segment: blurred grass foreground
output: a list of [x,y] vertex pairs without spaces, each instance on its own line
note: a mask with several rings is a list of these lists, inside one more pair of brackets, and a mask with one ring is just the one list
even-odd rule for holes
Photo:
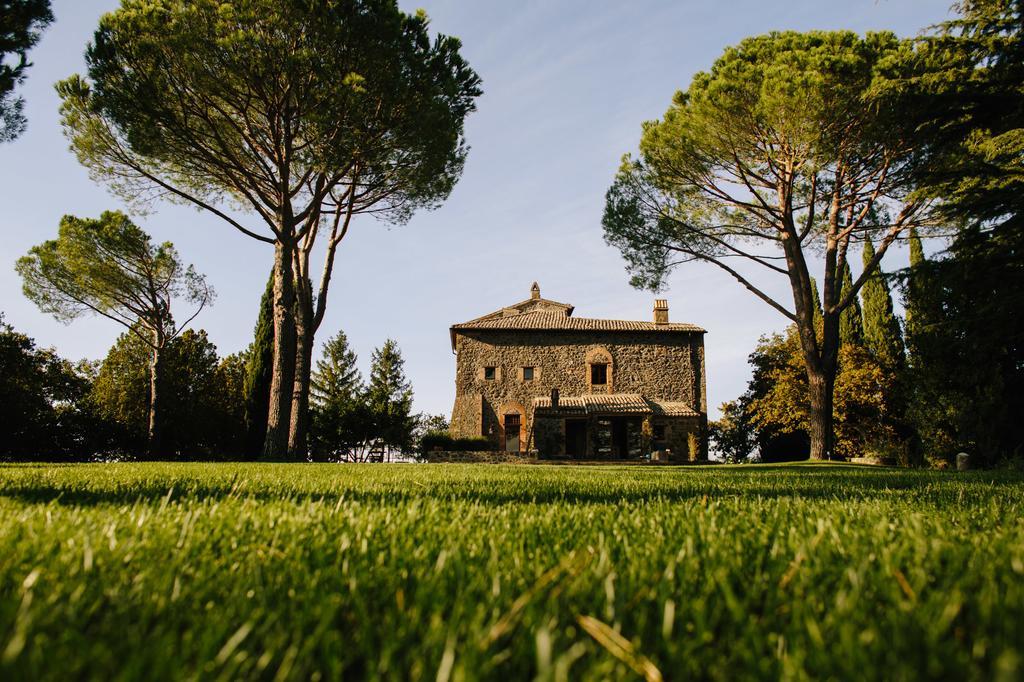
[[743,466],[695,468],[442,465],[109,464],[0,466],[0,680],[135,679],[733,679],[1021,679],[1024,668],[1024,474],[1009,471],[941,472],[830,465]]

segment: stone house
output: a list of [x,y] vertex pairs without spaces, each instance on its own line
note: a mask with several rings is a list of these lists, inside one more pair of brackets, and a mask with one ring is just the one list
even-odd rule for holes
[[452,349],[456,356],[456,395],[450,426],[455,436],[485,436],[497,450],[534,453],[543,458],[612,459],[638,458],[652,451],[670,451],[671,460],[706,459],[706,427],[707,423],[704,330],[692,324],[669,323],[667,302],[656,300],[652,322],[574,318],[572,305],[541,298],[539,285],[533,284],[530,298],[450,328]]

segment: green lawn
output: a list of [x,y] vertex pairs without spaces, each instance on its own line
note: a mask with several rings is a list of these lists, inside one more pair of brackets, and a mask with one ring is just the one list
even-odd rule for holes
[[646,467],[363,465],[118,464],[70,466],[0,465],[0,679],[425,679],[560,679],[655,678],[1020,679],[1024,671],[1024,474],[1009,472],[922,472],[848,466]]

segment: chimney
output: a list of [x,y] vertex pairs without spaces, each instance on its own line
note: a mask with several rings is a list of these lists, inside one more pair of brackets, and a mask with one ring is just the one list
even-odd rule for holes
[[531,289],[531,299],[536,300],[541,299],[540,292],[540,288],[537,282],[533,282]]
[[559,404],[559,388],[552,388],[550,396],[551,408],[558,408]]
[[654,307],[654,324],[665,325],[669,324],[668,307],[667,300],[663,299],[656,299]]

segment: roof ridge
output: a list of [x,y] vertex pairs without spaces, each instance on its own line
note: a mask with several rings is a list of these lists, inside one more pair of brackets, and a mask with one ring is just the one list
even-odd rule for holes
[[506,316],[499,313],[461,323],[450,325],[454,329],[555,330],[604,331],[668,331],[707,332],[702,327],[689,323],[674,322],[662,324],[648,321],[607,318],[595,318],[568,316],[556,312],[537,310]]

